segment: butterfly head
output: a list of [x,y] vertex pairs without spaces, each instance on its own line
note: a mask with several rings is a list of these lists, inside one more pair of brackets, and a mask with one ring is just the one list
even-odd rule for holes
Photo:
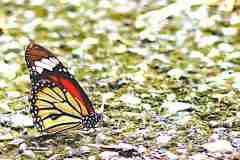
[[101,113],[95,113],[97,112],[94,113],[87,117],[82,120],[82,123],[84,127],[89,129],[90,128],[95,128],[96,124],[103,119],[103,117]]

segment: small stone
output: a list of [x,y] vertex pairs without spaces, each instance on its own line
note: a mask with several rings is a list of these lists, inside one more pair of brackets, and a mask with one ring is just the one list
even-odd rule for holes
[[113,6],[113,11],[117,13],[124,14],[130,13],[131,12],[135,10],[137,6],[136,2],[132,1],[127,1],[121,0],[123,1],[117,1],[117,4],[114,8]]
[[90,153],[91,149],[90,147],[86,146],[82,146],[79,151],[80,151],[81,155],[82,154]]
[[157,143],[161,145],[165,145],[166,144],[170,141],[172,137],[168,135],[164,134],[166,135],[161,135],[157,137]]
[[193,10],[195,11],[188,9],[190,10],[186,10],[187,13],[190,18],[191,16],[191,18],[200,20],[205,19],[208,17],[208,10],[207,6],[203,5],[196,10]]
[[6,82],[4,81],[6,80],[0,80],[0,88],[4,88],[8,86]]
[[45,0],[32,0],[31,3],[31,5],[43,5],[45,2]]
[[226,52],[230,52],[234,51],[234,50],[233,46],[227,43],[221,43],[218,45],[218,49],[221,51]]
[[16,73],[17,71],[20,67],[20,65],[18,64],[11,64],[0,62],[0,74],[5,78],[12,79],[16,77]]
[[[0,101],[0,105],[1,103],[0,108],[0,112],[3,113],[7,113],[11,112],[11,110],[8,104],[8,102],[4,101]],[[2,119],[0,116],[0,124],[2,120]]]
[[203,53],[198,51],[191,51],[189,56],[191,57],[189,58],[197,58],[201,59],[205,57]]
[[121,101],[127,104],[132,106],[136,106],[140,104],[141,103],[141,99],[132,94],[128,93],[123,95],[120,97],[120,99]]
[[100,159],[105,160],[110,160],[118,157],[119,156],[118,152],[109,151],[105,151],[99,154],[100,158]]
[[107,67],[103,64],[97,63],[93,64],[92,63],[89,67],[93,70],[97,70],[100,71],[104,69],[105,68]]
[[109,99],[113,98],[114,97],[114,93],[112,92],[108,92],[106,93],[102,93],[102,101],[105,102]]
[[96,156],[90,156],[89,155],[88,160],[97,160]]
[[237,34],[238,33],[238,29],[233,27],[228,27],[226,28],[222,28],[222,31],[225,36],[233,36]]
[[232,147],[231,143],[225,140],[216,140],[218,141],[203,144],[202,147],[208,151],[211,152],[231,152],[233,151],[233,147]]
[[240,52],[239,51],[236,51],[226,54],[226,60],[233,60],[239,58]]
[[135,47],[133,48],[128,48],[128,52],[133,53],[140,54],[138,55],[146,56],[150,54],[150,51],[146,48]]
[[23,127],[32,127],[33,125],[33,123],[32,118],[26,115],[25,115],[18,113],[11,116],[11,126],[16,128]]
[[84,50],[86,50],[90,48],[94,45],[98,44],[99,42],[99,40],[97,38],[89,37],[85,39],[84,39],[81,45],[81,49]]
[[152,107],[151,106],[151,105],[147,103],[143,103],[142,106],[144,110],[150,111]]
[[175,154],[171,152],[167,151],[166,154],[167,158],[170,160],[177,160],[178,158],[179,157]]
[[24,17],[26,17],[26,19],[31,20],[35,17],[35,13],[32,11],[27,11],[24,13]]
[[136,149],[133,145],[125,143],[119,143],[119,148],[123,149],[125,151],[129,150]]
[[2,129],[0,128],[1,129],[0,132],[0,141],[7,140],[11,140],[15,137],[11,134],[10,130],[11,131],[8,127],[7,129]]
[[204,92],[208,90],[209,88],[210,87],[206,84],[201,84],[197,86],[198,88],[198,90],[196,91],[200,92]]
[[176,99],[176,94],[172,93],[171,93],[167,95],[166,100],[167,101],[175,101]]
[[10,91],[12,92],[7,92],[7,97],[12,98],[17,98],[21,96],[21,93],[16,91]]
[[230,23],[231,25],[235,25],[240,23],[240,18],[238,14],[239,13],[234,12],[233,13],[230,19]]
[[238,138],[234,138],[232,141],[232,143],[233,147],[237,149],[238,150],[240,150],[240,137]]
[[137,148],[139,153],[143,153],[147,151],[146,147],[143,146],[143,145],[139,145],[141,146],[137,146],[139,147]]
[[199,26],[204,29],[209,28],[216,26],[216,21],[212,18],[204,17],[206,18],[202,18],[200,21]]
[[201,153],[196,153],[198,154],[195,154],[189,157],[191,160],[207,160],[208,158],[209,157],[205,154]]
[[139,84],[140,85],[144,85],[145,79],[144,72],[142,71],[138,71],[140,72],[137,72],[129,77],[129,79],[130,79]]
[[28,148],[26,143],[21,143],[23,144],[20,144],[19,148],[19,152],[22,153],[28,149],[26,148]]
[[233,160],[240,160],[240,152],[234,152],[233,155]]
[[128,50],[127,49],[126,45],[122,44],[120,45],[119,45],[113,48],[113,52],[116,53],[124,53]]
[[108,8],[112,8],[112,5],[110,1],[106,0],[102,0],[100,1],[99,2],[98,7],[101,8],[105,8],[103,9]]
[[55,154],[51,156],[48,160],[58,160],[63,159],[63,155],[61,154]]
[[221,51],[217,48],[212,48],[208,54],[207,56],[210,58],[213,58],[219,56],[220,52]]
[[167,73],[171,78],[178,79],[184,75],[184,71],[180,69],[173,69],[167,72],[169,73]]
[[112,138],[108,137],[102,133],[98,133],[96,137],[96,143],[98,144],[102,144],[110,140]]
[[73,55],[75,55],[79,56],[82,61],[92,60],[93,59],[92,55],[91,55],[87,53],[80,47],[81,48],[78,48],[74,50],[73,51]]
[[213,134],[209,137],[209,141],[211,142],[215,142],[215,141],[219,140],[220,136],[221,135],[215,133]]
[[114,33],[110,33],[106,36],[108,36],[108,38],[112,43],[118,40],[121,40],[121,35],[120,37],[119,33],[113,32]]
[[161,106],[161,108],[163,108],[167,109],[169,113],[174,114],[178,112],[178,111],[182,111],[184,110],[193,108],[193,105],[188,103],[180,102],[164,102]]
[[22,139],[18,138],[20,139],[15,139],[9,142],[8,144],[11,145],[18,146],[26,140]]
[[34,152],[31,150],[25,150],[22,155],[23,155],[29,158],[33,159],[35,156]]

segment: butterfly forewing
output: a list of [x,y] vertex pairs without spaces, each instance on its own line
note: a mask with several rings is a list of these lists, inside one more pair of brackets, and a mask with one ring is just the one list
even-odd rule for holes
[[53,133],[58,132],[79,126],[80,128],[85,127],[89,128],[94,127],[101,117],[101,115],[96,113],[93,107],[91,102],[88,97],[84,91],[78,83],[58,59],[49,51],[43,47],[32,42],[28,46],[26,50],[25,57],[28,68],[30,72],[30,76],[32,84],[32,89],[30,98],[31,106],[31,111],[33,116],[34,122],[40,130],[40,131]]

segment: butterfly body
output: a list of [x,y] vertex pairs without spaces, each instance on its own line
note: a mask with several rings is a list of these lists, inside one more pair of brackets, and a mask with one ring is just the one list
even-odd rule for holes
[[26,50],[25,57],[28,68],[30,72],[30,76],[32,84],[32,88],[31,93],[29,100],[31,104],[31,111],[33,118],[33,120],[37,127],[41,132],[54,133],[61,132],[73,128],[77,127],[86,128],[93,128],[101,118],[102,114],[96,113],[89,98],[81,87],[71,74],[70,74],[65,66],[49,51],[43,47],[32,42],[28,46]]

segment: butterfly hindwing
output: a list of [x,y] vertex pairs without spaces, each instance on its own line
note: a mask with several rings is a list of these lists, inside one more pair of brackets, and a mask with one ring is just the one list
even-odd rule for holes
[[83,120],[82,119],[81,115],[81,111],[80,111],[77,103],[69,93],[53,84],[47,81],[40,80],[37,85],[37,87],[33,88],[32,92],[33,92],[32,96],[30,98],[32,109],[31,111],[34,118],[34,122],[39,127],[40,131],[49,132],[62,131],[77,125],[79,125],[79,121]]

